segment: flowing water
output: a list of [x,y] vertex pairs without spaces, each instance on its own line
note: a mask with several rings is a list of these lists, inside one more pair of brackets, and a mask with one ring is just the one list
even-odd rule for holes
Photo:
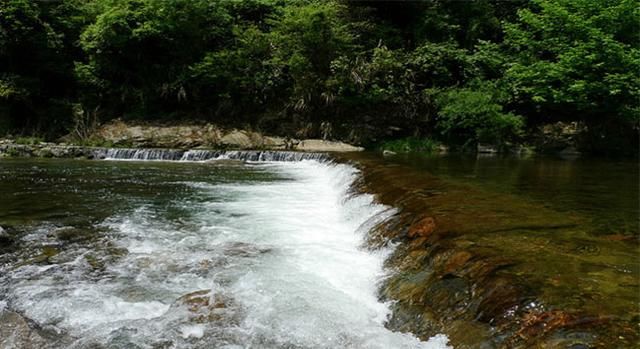
[[[392,209],[375,203],[369,195],[350,195],[349,188],[358,173],[352,166],[316,161],[246,163],[228,160],[205,162],[144,162],[61,160],[4,160],[0,160],[0,223],[16,240],[9,246],[0,246],[0,311],[13,311],[31,320],[51,347],[60,348],[447,348],[447,338],[440,334],[424,342],[409,334],[389,331],[385,326],[390,304],[379,301],[378,288],[389,271],[382,266],[391,249],[370,251],[363,247],[364,235],[379,220],[394,213]],[[134,154],[106,154],[102,157],[142,159]],[[183,154],[173,154],[170,159],[191,160]]]

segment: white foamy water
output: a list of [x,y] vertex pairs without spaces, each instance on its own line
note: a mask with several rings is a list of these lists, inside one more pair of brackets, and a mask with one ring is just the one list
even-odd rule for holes
[[[19,267],[8,273],[8,306],[23,313],[45,328],[68,336],[69,347],[84,348],[102,345],[112,348],[446,348],[447,338],[441,334],[423,343],[412,335],[389,331],[383,324],[390,314],[389,305],[378,301],[377,291],[385,275],[382,263],[390,250],[371,252],[362,247],[364,237],[373,217],[383,218],[390,210],[374,203],[372,197],[364,195],[348,198],[347,190],[357,174],[351,166],[302,161],[293,163],[269,163],[257,165],[288,179],[262,182],[186,183],[201,192],[202,200],[186,200],[172,203],[192,213],[183,220],[167,220],[157,205],[142,205],[134,211],[109,218],[101,225],[109,232],[96,247],[78,247],[67,261],[52,265]],[[201,299],[208,299],[209,307],[180,302],[179,297],[200,290]]]

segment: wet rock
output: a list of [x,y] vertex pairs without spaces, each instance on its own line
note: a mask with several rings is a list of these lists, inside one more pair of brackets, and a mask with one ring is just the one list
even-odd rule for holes
[[222,294],[213,292],[212,290],[201,290],[190,293],[178,298],[173,307],[186,307],[189,312],[189,320],[196,323],[219,322],[231,323],[237,320],[234,316],[235,314],[231,308],[232,304],[232,300]]
[[9,232],[2,227],[0,225],[0,248],[8,246],[14,243],[14,238],[9,233]]
[[446,274],[454,274],[463,268],[464,268],[467,263],[473,255],[466,251],[458,251],[453,254],[445,263],[443,272]]
[[477,153],[484,154],[494,154],[498,153],[498,150],[496,146],[492,145],[482,144],[478,144],[477,147]]
[[103,270],[105,266],[103,261],[102,261],[92,254],[88,254],[86,255],[85,256],[85,260],[93,270]]
[[428,237],[433,234],[436,229],[436,223],[434,218],[430,217],[426,217],[411,225],[408,232],[408,237],[412,238],[421,237]]
[[54,231],[55,236],[60,240],[67,242],[79,241],[88,238],[84,230],[73,227],[62,227],[64,228],[59,228]]
[[249,257],[260,254],[269,252],[272,250],[269,248],[261,247],[251,244],[240,242],[234,242],[223,245],[223,254],[227,256],[232,256]]
[[386,150],[383,150],[382,154],[384,155],[382,156],[388,156],[397,155],[397,153],[389,150],[384,149]]
[[2,311],[0,314],[0,348],[7,349],[30,349],[43,348],[47,347],[47,342],[36,330],[32,329],[29,323],[24,317],[17,313],[10,311]]

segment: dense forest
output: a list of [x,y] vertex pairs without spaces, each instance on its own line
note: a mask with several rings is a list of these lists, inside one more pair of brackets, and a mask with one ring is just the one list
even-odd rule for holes
[[333,137],[361,144],[395,138],[429,139],[465,148],[480,143],[503,145],[523,143],[537,126],[557,122],[580,122],[584,149],[599,152],[636,152],[640,109],[640,7],[637,0],[431,1],[265,0],[60,0],[56,1],[0,0],[0,134],[38,135],[52,140],[72,130],[115,119],[174,122],[201,120],[229,127],[244,127],[282,135],[317,136],[321,124],[331,124]]

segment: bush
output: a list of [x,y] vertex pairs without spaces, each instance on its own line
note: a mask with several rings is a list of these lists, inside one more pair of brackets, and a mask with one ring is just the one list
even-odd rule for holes
[[503,111],[503,107],[497,102],[492,94],[487,92],[468,89],[458,89],[445,92],[438,96],[436,100],[438,107],[438,127],[444,136],[454,143],[467,145],[481,143],[487,143],[501,145],[517,140],[522,135],[524,124],[523,117]]
[[387,150],[400,153],[419,152],[433,152],[439,145],[439,143],[431,139],[426,138],[412,137],[408,137],[400,139],[392,140],[383,142],[379,147],[380,150]]
[[25,137],[19,137],[15,139],[14,143],[24,145],[34,145],[43,142],[44,140],[43,138],[34,136],[29,136]]

